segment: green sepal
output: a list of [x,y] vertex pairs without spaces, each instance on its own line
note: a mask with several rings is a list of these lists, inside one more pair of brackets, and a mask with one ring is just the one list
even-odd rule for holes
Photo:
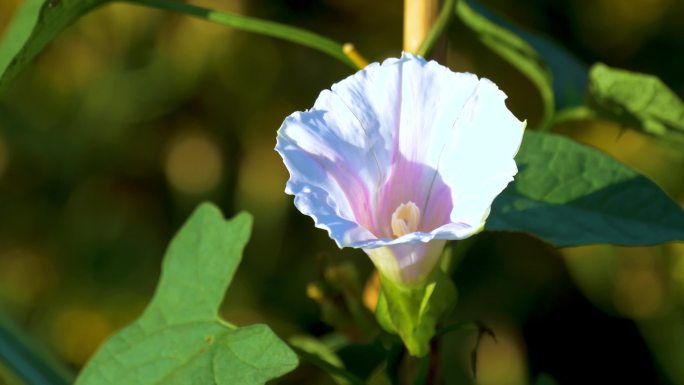
[[437,323],[452,310],[456,303],[457,297],[457,290],[450,278],[440,269],[436,268],[424,281],[417,285],[407,286],[394,282],[380,274],[381,288],[376,309],[376,317],[381,327],[391,333],[399,335],[407,349],[412,356],[419,357],[425,356],[430,350],[430,341],[435,336]]

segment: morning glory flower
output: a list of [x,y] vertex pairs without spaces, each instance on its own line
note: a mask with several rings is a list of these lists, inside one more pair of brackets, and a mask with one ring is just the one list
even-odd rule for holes
[[290,175],[285,192],[294,196],[294,203],[301,212],[313,218],[316,226],[326,230],[338,246],[363,249],[383,275],[395,282],[410,285],[421,282],[435,267],[446,241],[466,238],[482,230],[493,200],[512,181],[517,169],[514,159],[521,142],[525,124],[517,119],[505,106],[506,95],[492,82],[468,73],[456,73],[433,61],[406,53],[400,58],[387,59],[381,64],[375,63],[321,92],[313,107],[308,111],[292,113],[278,130],[276,150],[282,157]]

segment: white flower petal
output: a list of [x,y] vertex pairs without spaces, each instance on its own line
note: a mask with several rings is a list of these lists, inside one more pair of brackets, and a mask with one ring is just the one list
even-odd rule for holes
[[[389,59],[381,64],[373,64],[322,92],[311,110],[292,114],[279,129],[277,149],[291,174],[285,191],[295,196],[295,205],[304,213],[313,217],[317,227],[325,228],[340,247],[363,248],[381,270],[399,280],[419,279],[434,266],[443,240],[466,238],[481,230],[493,200],[513,178],[517,170],[513,159],[521,143],[524,126],[505,106],[506,95],[487,79],[478,79],[475,75],[451,72],[448,68],[405,53],[400,59]],[[395,238],[391,224],[392,214],[410,202],[415,204],[415,214],[420,216],[416,231]]]
[[451,215],[451,222],[463,222],[475,228],[481,227],[485,220],[492,202],[512,180],[517,171],[514,159],[522,140],[525,124],[517,119],[505,106],[506,95],[493,83],[486,79],[482,79],[476,93],[469,101],[460,119],[455,123],[451,141],[446,145],[442,161],[451,165],[439,169],[444,182],[451,187],[452,199],[454,206]]
[[341,152],[343,148],[330,146],[337,141],[332,133],[328,131],[323,112],[308,112],[306,113],[296,113],[287,118],[278,133],[276,149],[282,157],[290,175],[286,188],[286,192],[295,196],[295,204],[301,212],[312,217],[317,227],[327,230],[332,238],[342,247],[361,239],[372,239],[376,237],[358,223],[349,196],[369,196],[361,176],[353,166],[344,162],[346,155]]

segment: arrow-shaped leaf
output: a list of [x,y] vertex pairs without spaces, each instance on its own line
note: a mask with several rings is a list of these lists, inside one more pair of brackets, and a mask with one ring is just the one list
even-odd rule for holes
[[243,249],[249,238],[252,218],[245,212],[226,222],[217,207],[205,203],[198,208],[171,243],[165,257],[160,281],[151,303],[139,319],[112,337],[86,366],[77,380],[76,385],[169,385],[180,384],[258,385],[291,371],[298,363],[296,355],[265,325],[238,327],[229,324],[219,318],[218,311],[226,291],[240,262]]

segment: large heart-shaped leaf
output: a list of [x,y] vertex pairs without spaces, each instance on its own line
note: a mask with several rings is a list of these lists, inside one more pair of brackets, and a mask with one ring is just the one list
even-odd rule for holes
[[252,218],[247,214],[240,214],[230,221],[225,221],[217,207],[205,203],[198,208],[171,243],[165,257],[161,277],[154,297],[142,316],[138,320],[115,335],[102,347],[84,369],[77,380],[76,385],[167,385],[180,384],[258,385],[291,371],[298,363],[296,355],[265,325],[236,327],[220,319],[218,313],[226,288],[230,283],[240,261],[243,249],[249,238]]
[[485,229],[492,230],[521,231],[535,235],[556,246],[568,246],[604,243],[624,245],[646,245],[684,239],[684,211],[652,181],[602,152],[558,135],[532,132],[526,132],[522,146],[516,158],[520,171],[515,180],[495,201]]

